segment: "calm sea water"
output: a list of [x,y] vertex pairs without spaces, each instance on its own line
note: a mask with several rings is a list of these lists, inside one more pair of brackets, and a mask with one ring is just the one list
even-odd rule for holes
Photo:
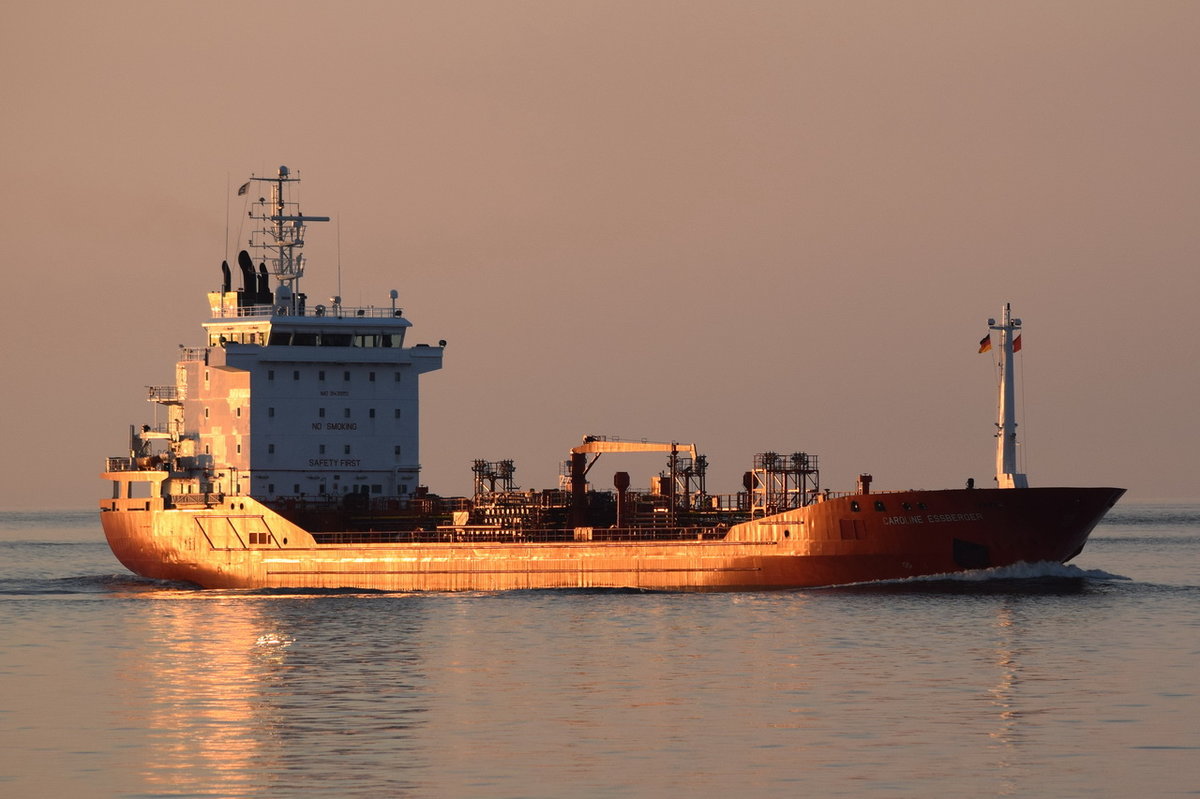
[[0,513],[0,795],[16,797],[433,797],[864,796],[1200,796],[1200,504],[1119,504],[1075,563],[836,589],[734,594],[649,594],[614,592],[524,592],[426,595],[204,591],[136,579],[110,556],[93,513]]

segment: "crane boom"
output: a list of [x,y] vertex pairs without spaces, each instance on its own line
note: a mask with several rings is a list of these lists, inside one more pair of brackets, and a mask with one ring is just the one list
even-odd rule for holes
[[697,452],[695,444],[679,444],[675,442],[645,442],[617,441],[597,439],[587,440],[586,438],[584,443],[571,449],[571,454],[631,453],[644,452],[685,452],[691,455],[693,461],[697,461]]

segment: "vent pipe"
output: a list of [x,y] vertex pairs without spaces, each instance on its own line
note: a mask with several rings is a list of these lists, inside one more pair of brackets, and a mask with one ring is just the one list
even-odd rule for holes
[[257,279],[251,257],[247,251],[243,250],[239,254],[238,258],[239,266],[242,272],[243,282],[243,287],[241,292],[243,296],[242,304],[247,305],[255,304],[257,291]]
[[269,281],[269,277],[265,263],[260,263],[259,267],[257,301],[257,304],[273,305],[273,295],[270,289]]

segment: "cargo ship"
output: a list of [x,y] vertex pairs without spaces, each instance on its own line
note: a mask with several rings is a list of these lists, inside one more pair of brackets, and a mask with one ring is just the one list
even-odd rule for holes
[[[706,459],[693,444],[585,436],[567,451],[557,486],[521,491],[512,460],[472,461],[473,496],[442,497],[421,484],[419,450],[419,386],[421,376],[442,367],[445,344],[414,343],[396,291],[379,306],[349,307],[337,295],[324,304],[311,304],[302,289],[305,235],[310,225],[329,219],[300,212],[297,174],[282,166],[274,176],[253,177],[239,189],[255,227],[236,260],[236,271],[223,262],[220,289],[209,293],[203,345],[181,346],[173,384],[148,387],[153,422],[130,427],[128,452],[107,459],[103,474],[113,491],[100,505],[102,527],[119,562],[142,577],[227,589],[354,589],[396,591],[493,591],[523,589],[761,590],[835,585],[913,577],[1031,562],[1067,562],[1081,551],[1091,530],[1125,491],[1119,488],[1031,487],[1017,464],[1013,363],[1021,325],[1006,304],[979,349],[990,348],[995,332],[999,379],[995,487],[876,491],[868,474],[859,474],[852,491],[834,492],[822,486],[817,456],[802,451],[758,452],[735,493],[708,493]],[[599,457],[654,452],[662,466],[636,489],[627,471],[614,472],[610,487],[591,482]]]

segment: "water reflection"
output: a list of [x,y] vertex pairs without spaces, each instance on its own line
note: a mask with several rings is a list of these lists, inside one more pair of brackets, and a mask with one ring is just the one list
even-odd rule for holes
[[948,595],[936,587],[923,591],[826,591],[733,595],[585,595],[271,596],[169,591],[129,597],[122,667],[124,739],[136,745],[137,795],[276,796],[298,794],[342,796],[787,795],[800,789],[815,795],[1028,795],[1062,773],[1080,780],[1080,758],[1101,726],[1097,690],[1078,681],[1112,659],[1080,619],[1102,619],[1103,593],[977,591]]
[[996,715],[996,728],[988,733],[998,751],[996,763],[997,779],[996,791],[998,795],[1007,796],[1018,792],[1018,769],[1021,761],[1022,725],[1023,717],[1018,705],[1019,676],[1021,669],[1017,639],[1021,632],[1014,607],[1010,603],[996,607],[994,624],[997,638],[995,643],[994,664],[997,674],[996,683],[987,690]]
[[[381,767],[400,756],[402,769],[421,761],[416,733],[425,709],[419,688],[424,680],[419,656],[409,645],[420,619],[410,612],[420,605],[402,605],[365,597],[271,597],[190,592],[160,592],[137,617],[147,640],[126,653],[119,675],[125,697],[126,721],[132,728],[145,730],[146,739],[137,768],[145,794],[196,793],[235,797],[261,796],[297,787],[315,776],[336,795],[354,795],[356,775],[367,773],[377,789]],[[410,787],[403,779],[392,779],[392,788]]]

